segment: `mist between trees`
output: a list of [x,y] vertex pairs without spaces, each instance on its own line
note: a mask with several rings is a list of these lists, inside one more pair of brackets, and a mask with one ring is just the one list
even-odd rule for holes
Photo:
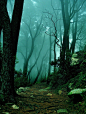
[[[79,0],[27,0],[0,0],[0,33],[1,51],[0,51],[2,56],[1,58],[1,62],[2,66],[0,67],[1,69],[1,74],[3,75],[2,80],[2,87],[1,87],[4,94],[5,95],[9,96],[10,92],[13,96],[15,95],[14,88],[14,77],[16,72],[17,74],[17,71],[22,72],[22,77],[27,77],[25,78],[29,80],[29,83],[35,83],[39,80],[46,79],[51,73],[52,72],[56,72],[60,66],[61,70],[65,68],[65,63],[67,63],[66,66],[68,70],[68,68],[70,63],[71,55],[76,51],[81,50],[84,48],[86,41],[86,37],[85,33],[86,27],[86,20],[85,18],[86,14],[85,9],[86,11],[86,1],[84,0],[83,1]],[[58,59],[59,61],[58,66],[57,63]],[[10,100],[14,99],[14,96],[13,98]]]

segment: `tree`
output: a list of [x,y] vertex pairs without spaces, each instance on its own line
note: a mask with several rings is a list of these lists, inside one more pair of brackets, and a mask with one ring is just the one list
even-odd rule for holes
[[[45,33],[50,36],[50,39],[52,35],[54,38],[54,63],[53,61],[54,65],[53,63],[54,67],[54,73],[56,70],[56,62],[57,64],[56,55],[57,55],[56,48],[56,44],[60,49],[61,51],[61,47],[58,42],[59,42],[59,40],[57,36],[57,21],[58,21],[56,12],[53,10],[55,10],[52,4],[52,1],[51,3],[52,7],[54,14],[54,15],[48,11],[44,13],[47,13],[48,14],[47,18],[51,21],[53,27],[49,27],[50,31],[50,32],[49,34],[47,30]],[[54,16],[55,14],[55,18]],[[53,28],[53,29],[52,30],[52,28]]]
[[[44,44],[44,41],[45,41],[45,37],[44,37],[42,45],[38,54],[37,58],[35,60],[34,64],[31,66],[30,70],[28,71],[29,83],[30,83],[30,74],[33,68],[37,64],[37,62],[40,56],[40,53],[41,53]],[[39,75],[37,77],[39,77]],[[41,69],[40,69],[41,70]],[[39,71],[38,72],[39,72]],[[39,73],[38,73],[39,74]],[[37,80],[36,81],[37,81]]]
[[5,1],[7,0],[0,0],[0,26],[3,30],[3,53],[2,68],[2,91],[4,96],[4,100],[6,101],[10,101],[15,102],[15,98],[14,95],[15,97],[14,84],[14,72],[15,60],[17,48],[18,37],[19,35],[20,25],[22,13],[23,5],[24,0],[15,0],[15,3],[12,17],[12,21],[10,23],[10,18],[9,18],[6,6],[6,2]]
[[[74,1],[68,0],[60,0],[61,4],[62,12],[63,21],[64,29],[63,41],[62,45],[62,49],[60,59],[61,59],[60,62],[60,67],[63,69],[65,69],[65,64],[66,66],[67,70],[70,63],[70,59],[71,55],[70,57],[69,44],[69,37],[70,25],[71,21],[75,15],[76,14],[76,18],[78,18],[76,13],[82,8],[82,7],[85,2],[85,0],[81,2],[78,0],[72,0]],[[75,40],[71,42],[73,42],[72,45],[72,50],[74,53],[75,45],[76,41],[75,38],[72,39]],[[75,27],[75,32],[78,32],[76,31],[77,29],[77,27]],[[77,22],[76,24],[75,26],[77,26]],[[75,33],[73,34],[77,35]],[[78,3],[78,7],[77,5]],[[77,19],[75,20],[77,21]],[[74,37],[76,36],[72,36]]]
[[[37,38],[40,33],[42,29],[42,16],[40,22],[37,22],[36,26],[36,30],[34,34],[33,33],[33,29],[31,29],[31,21],[30,19],[30,24],[25,23],[27,27],[28,31],[24,31],[24,34],[26,38],[25,46],[25,50],[26,50],[24,54],[23,51],[19,50],[19,51],[22,55],[24,59],[23,72],[23,76],[26,77],[27,77],[27,72],[29,72],[28,69],[28,64],[31,57],[33,53],[34,49],[35,46],[34,46],[36,38]],[[30,37],[32,41],[31,42],[31,47],[29,53],[28,52],[28,40]],[[29,33],[29,38],[28,36]],[[30,72],[31,72],[31,71],[30,70]],[[29,74],[28,73],[28,75],[29,75]]]
[[73,22],[72,27],[72,36],[73,38],[72,43],[70,49],[70,51],[73,55],[75,48],[76,41],[77,29],[78,17],[78,12],[74,15],[76,15],[76,17],[74,21],[76,22]]
[[34,85],[36,83],[41,73],[44,60],[47,54],[48,50],[47,50],[41,61],[41,64],[39,70],[37,65],[37,68],[38,72],[36,77],[33,83]]
[[48,76],[50,76],[51,68],[51,64],[50,66],[51,60],[51,46],[52,48],[51,41],[51,28],[50,31],[50,35],[49,40],[50,44],[49,57],[49,67],[48,72]]

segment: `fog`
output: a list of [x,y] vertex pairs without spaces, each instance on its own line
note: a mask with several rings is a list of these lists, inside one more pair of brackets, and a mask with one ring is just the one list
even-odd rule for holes
[[[54,59],[54,44],[55,36],[54,38],[55,27],[56,25],[57,33],[57,38],[59,39],[58,43],[61,47],[61,37],[63,40],[64,30],[64,26],[62,17],[62,13],[60,0],[24,0],[23,12],[22,17],[20,30],[18,44],[17,48],[16,61],[18,61],[15,66],[15,69],[19,71],[20,70],[24,71],[23,70],[25,61],[28,57],[28,73],[31,68],[30,75],[31,79],[32,79],[37,76],[37,74],[39,71],[40,69],[40,78],[46,76],[47,78],[50,63],[49,62],[50,43],[50,36],[51,38],[51,61],[55,60]],[[86,10],[85,6],[86,4],[83,4],[83,7],[79,10],[78,15],[77,32],[77,36],[76,34],[77,39],[75,48],[75,52],[83,48],[86,42],[86,31],[85,33],[86,28],[85,23],[86,25],[86,18],[85,20],[86,14],[85,10]],[[8,13],[10,17],[10,21],[11,19],[14,6],[14,0],[8,0],[7,9],[8,9]],[[69,45],[70,46],[72,42],[72,24],[75,20],[74,21],[75,17],[73,17],[70,22],[69,37],[70,35],[69,42],[70,42]],[[57,60],[60,55],[60,48],[57,44],[56,47],[56,58]],[[78,0],[77,4],[80,5],[81,0]],[[51,66],[51,72],[53,72],[53,66]],[[1,38],[1,42],[3,43],[3,38]],[[2,32],[1,37],[3,37],[3,33]],[[50,28],[51,30],[51,36],[50,33]],[[55,26],[53,25],[56,24]]]

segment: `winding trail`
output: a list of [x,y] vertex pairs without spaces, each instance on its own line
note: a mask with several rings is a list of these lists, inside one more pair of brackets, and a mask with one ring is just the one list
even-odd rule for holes
[[[60,91],[59,94],[56,94],[54,88],[53,90],[48,88],[45,83],[40,83],[42,84],[36,84],[32,86],[26,91],[25,91],[18,94],[22,97],[18,97],[16,98],[17,100],[17,107],[18,105],[19,109],[14,109],[13,110],[12,105],[8,105],[2,106],[1,111],[0,109],[0,114],[4,114],[2,113],[4,112],[8,112],[7,114],[85,114],[82,105],[81,106],[81,111],[78,113],[78,112],[80,109],[80,107],[74,106],[68,103],[69,97],[68,99],[67,92],[64,90]],[[58,110],[61,109],[65,109],[69,112],[67,113],[57,113],[57,109]],[[4,113],[5,114],[7,113]]]

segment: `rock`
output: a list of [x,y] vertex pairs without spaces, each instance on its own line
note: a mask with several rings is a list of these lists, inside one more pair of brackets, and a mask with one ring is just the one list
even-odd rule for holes
[[34,98],[36,98],[32,95],[29,97]]
[[19,94],[21,92],[24,92],[24,87],[20,87],[18,90]]
[[40,89],[39,91],[41,92],[42,91],[48,91],[45,89]]
[[60,96],[62,94],[62,90],[59,90],[58,93]]
[[30,87],[22,87],[18,88],[16,92],[17,94],[23,92],[24,92],[30,89]]
[[77,58],[77,54],[75,53],[74,53],[71,58],[71,64],[70,65],[72,66],[78,64],[79,64],[79,58]]
[[69,98],[74,102],[72,103],[76,103],[82,101],[83,97],[83,94],[84,96],[86,92],[86,88],[84,89],[76,88],[78,89],[75,89],[71,90],[68,94]]
[[65,109],[60,109],[56,111],[58,112],[56,113],[67,113],[69,112]]
[[48,88],[44,88],[47,90],[51,88],[52,87],[46,87]]
[[86,91],[86,87],[85,89],[76,88],[78,89],[74,89],[69,92],[68,95],[76,94],[80,94]]
[[19,89],[24,89],[24,87],[19,87]]
[[46,94],[49,96],[52,96],[52,94],[50,93]]
[[18,106],[14,104],[13,106],[12,104],[12,108],[15,109],[19,109],[19,107]]

